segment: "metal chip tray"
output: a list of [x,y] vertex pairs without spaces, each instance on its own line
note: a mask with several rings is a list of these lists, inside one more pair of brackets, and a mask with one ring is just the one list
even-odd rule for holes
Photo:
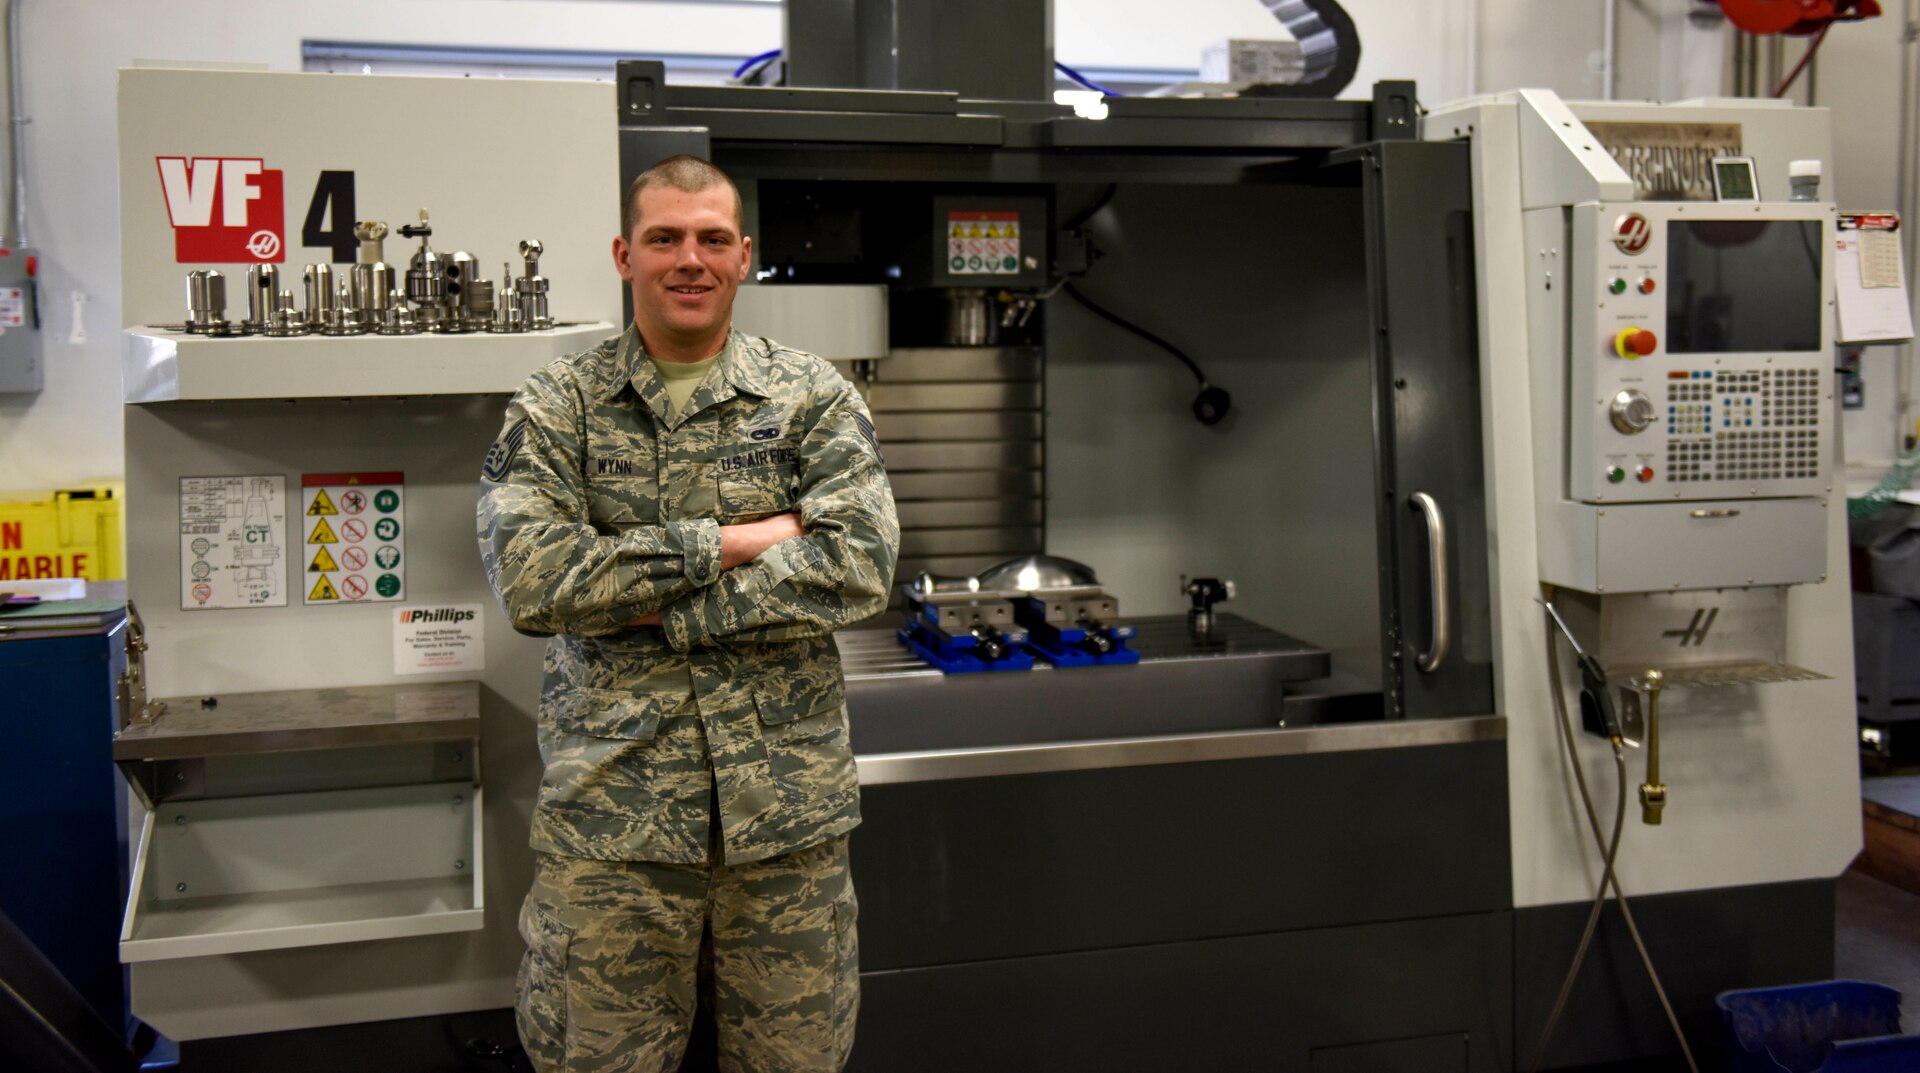
[[[1662,669],[1664,688],[1702,688],[1826,680],[1832,676],[1789,664],[1769,662],[1733,662],[1725,663],[1670,666]],[[1628,677],[1635,688],[1644,688],[1644,676],[1634,675]]]
[[891,629],[848,630],[836,635],[843,659],[855,749],[861,754],[1273,728],[1280,724],[1286,684],[1327,677],[1331,670],[1328,651],[1232,614],[1218,612],[1209,638],[1193,637],[1184,615],[1154,616],[1128,620],[1139,630],[1132,645],[1142,656],[1139,665],[1056,669],[1041,664],[1027,672],[950,676],[930,667],[902,647]]

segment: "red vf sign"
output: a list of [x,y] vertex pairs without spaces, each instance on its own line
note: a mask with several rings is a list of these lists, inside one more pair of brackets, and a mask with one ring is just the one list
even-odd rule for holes
[[177,263],[281,263],[285,262],[285,216],[283,172],[265,168],[261,158],[156,157],[161,189],[174,233]]

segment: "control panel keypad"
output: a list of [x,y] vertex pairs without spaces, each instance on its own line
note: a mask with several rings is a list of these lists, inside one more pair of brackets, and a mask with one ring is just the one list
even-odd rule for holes
[[1677,483],[1817,478],[1821,471],[1819,432],[1822,383],[1821,370],[1808,368],[1751,370],[1675,370],[1666,382],[1667,437],[1665,474],[1668,481]]

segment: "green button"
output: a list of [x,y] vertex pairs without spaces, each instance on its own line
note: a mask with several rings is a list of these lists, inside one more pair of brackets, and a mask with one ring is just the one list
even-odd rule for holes
[[1625,480],[1626,474],[1624,469],[1617,466],[1609,468],[1607,472],[1607,478],[1610,483],[1619,483]]
[[1627,290],[1628,284],[1623,278],[1614,278],[1609,285],[1609,289],[1615,295],[1622,294]]

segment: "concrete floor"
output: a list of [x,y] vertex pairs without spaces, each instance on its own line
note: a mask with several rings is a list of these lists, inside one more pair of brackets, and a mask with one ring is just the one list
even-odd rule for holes
[[1909,1034],[1920,1032],[1920,896],[1851,870],[1840,877],[1836,891],[1835,978],[1864,980],[1893,987],[1903,992],[1902,1031]]

